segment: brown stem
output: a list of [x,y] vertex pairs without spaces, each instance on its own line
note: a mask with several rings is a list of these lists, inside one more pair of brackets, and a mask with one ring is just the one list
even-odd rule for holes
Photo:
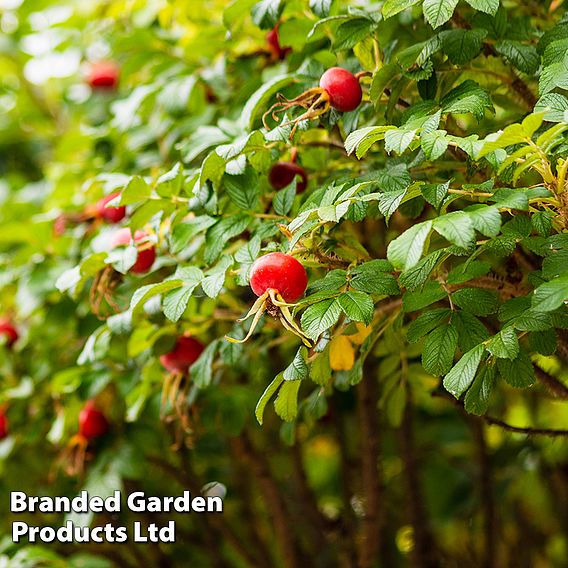
[[491,465],[486,442],[483,423],[479,420],[471,419],[469,420],[473,433],[478,464],[479,466],[479,487],[480,499],[483,512],[484,545],[483,558],[480,568],[494,568],[498,566],[496,557],[498,538],[498,528],[492,483]]
[[[553,438],[558,437],[568,437],[568,430],[560,429],[535,428],[529,427],[520,427],[509,424],[499,419],[487,415],[477,416],[471,416],[474,418],[485,422],[488,424],[497,426],[507,431],[529,435],[534,435],[545,436]],[[431,396],[443,398],[462,408],[463,408],[462,403],[449,394],[444,391],[434,391]]]
[[[224,541],[227,542],[248,566],[255,568],[260,568],[265,565],[256,559],[247,543],[243,542],[239,535],[234,532],[232,528],[226,521],[223,515],[214,514],[216,515],[204,515],[204,522],[208,523],[213,530],[218,532]],[[184,488],[188,488],[193,495],[199,495],[202,484],[193,473],[184,451],[179,453],[183,462],[181,467],[176,467],[160,457],[154,456],[148,456],[147,461],[155,465],[179,483]]]
[[414,547],[412,551],[412,563],[415,568],[434,568],[438,566],[438,561],[435,557],[436,548],[434,544],[434,539],[428,522],[424,499],[419,478],[420,467],[416,455],[415,438],[414,433],[412,392],[407,382],[404,387],[406,391],[406,402],[399,434],[402,451],[407,492],[407,501],[414,538]]
[[382,518],[379,511],[381,492],[381,476],[379,470],[380,433],[377,407],[378,393],[376,378],[373,374],[367,374],[356,389],[358,402],[358,417],[361,435],[361,466],[362,484],[364,499],[364,516],[362,524],[358,564],[359,568],[371,568],[375,565],[381,545],[383,527]]
[[293,536],[294,523],[289,517],[281,492],[272,474],[265,454],[256,450],[245,432],[239,437],[234,439],[233,443],[236,453],[249,465],[251,472],[257,480],[259,489],[262,494],[273,523],[276,538],[283,557],[284,565],[288,568],[300,568],[299,556]]
[[292,448],[292,461],[298,488],[299,497],[299,501],[303,515],[309,522],[311,537],[310,539],[319,550],[323,549],[328,545],[325,536],[329,528],[324,517],[320,513],[315,497],[310,487],[305,471],[304,462],[300,445],[297,441]]
[[564,400],[568,400],[568,387],[559,380],[546,372],[536,365],[534,366],[537,378],[549,391],[552,394],[556,397]]

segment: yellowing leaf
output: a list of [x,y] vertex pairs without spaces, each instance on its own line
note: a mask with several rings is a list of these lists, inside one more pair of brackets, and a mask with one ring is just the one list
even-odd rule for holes
[[357,330],[358,330],[356,334],[350,335],[348,337],[351,342],[355,345],[362,345],[365,340],[370,334],[372,331],[372,326],[366,326],[362,323],[356,323]]
[[355,361],[355,352],[352,344],[348,337],[344,336],[340,336],[332,339],[330,346],[330,365],[332,370],[338,371],[345,370],[343,371],[351,370]]

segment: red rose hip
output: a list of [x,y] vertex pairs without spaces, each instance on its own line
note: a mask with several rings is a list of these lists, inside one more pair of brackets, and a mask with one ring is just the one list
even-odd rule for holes
[[272,30],[267,33],[266,38],[267,45],[269,50],[276,59],[283,60],[291,49],[288,47],[283,47],[280,45],[278,29],[279,25],[277,24]]
[[265,255],[257,259],[253,264],[251,270],[250,285],[254,293],[260,297],[268,290],[275,290],[281,295],[285,302],[294,302],[300,298],[304,293],[306,289],[308,281],[305,269],[300,262],[290,255],[278,252],[274,252]]
[[9,434],[9,429],[8,420],[4,412],[5,411],[0,411],[0,440],[2,440],[6,438]]
[[301,179],[297,181],[297,192],[301,193],[306,190],[308,176],[305,170],[297,164],[290,162],[277,162],[271,169],[268,176],[269,182],[273,188],[278,190],[290,185],[296,176],[300,176]]
[[0,339],[4,340],[5,344],[8,348],[12,347],[14,343],[18,340],[19,336],[18,332],[14,326],[9,320],[5,319],[0,319]]
[[155,261],[156,255],[155,247],[148,242],[148,234],[140,230],[135,232],[133,240],[130,228],[123,228],[116,232],[111,242],[112,248],[130,245],[134,243],[137,245],[138,255],[137,259],[134,265],[130,268],[129,272],[140,274],[148,272]]
[[171,372],[177,372],[186,374],[191,366],[200,356],[204,349],[204,345],[198,340],[192,337],[184,336],[179,337],[172,351],[161,356],[160,361],[164,368]]
[[90,68],[87,79],[89,86],[94,90],[113,90],[117,88],[120,74],[118,65],[111,61],[103,61],[101,62],[93,63]]
[[96,408],[95,402],[93,400],[89,400],[82,409],[79,415],[79,434],[86,439],[89,440],[102,436],[108,431],[109,427],[108,420],[102,412]]
[[96,216],[110,223],[119,223],[126,215],[126,206],[112,207],[107,207],[108,203],[120,195],[118,192],[109,195],[99,200],[95,206],[95,212]]
[[320,79],[320,86],[328,93],[331,106],[342,112],[347,112],[355,110],[361,102],[362,98],[362,91],[357,77],[350,72],[342,68],[334,67],[327,70]]

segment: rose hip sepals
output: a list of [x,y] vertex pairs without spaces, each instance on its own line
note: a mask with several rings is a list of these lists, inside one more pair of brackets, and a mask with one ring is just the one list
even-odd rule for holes
[[168,401],[175,410],[178,417],[183,421],[185,418],[185,412],[187,404],[187,391],[189,387],[189,372],[190,368],[197,360],[206,347],[197,339],[188,335],[185,335],[178,338],[172,350],[164,355],[160,356],[160,361],[163,367],[169,372],[164,381],[162,392],[161,402],[162,418],[164,418],[164,410]]
[[90,400],[85,403],[79,414],[78,421],[78,432],[70,440],[61,457],[63,463],[66,471],[70,475],[77,475],[83,472],[85,462],[87,458],[87,450],[90,442],[101,437],[108,432],[110,425],[105,415],[97,406],[95,400]]
[[263,115],[263,123],[266,129],[270,129],[266,122],[266,118],[269,114],[275,122],[281,121],[278,115],[292,108],[299,107],[306,109],[302,115],[284,124],[294,124],[289,138],[292,138],[300,122],[314,119],[326,113],[332,107],[341,112],[349,112],[355,110],[362,101],[362,92],[359,79],[365,72],[355,75],[345,69],[338,67],[332,67],[321,76],[319,86],[308,90],[291,100],[286,99],[283,95],[278,95],[278,101]]
[[289,308],[294,307],[295,303],[304,293],[307,286],[307,275],[303,266],[293,257],[283,253],[275,252],[264,255],[256,260],[251,269],[250,284],[253,291],[258,297],[248,313],[238,321],[243,322],[252,317],[252,323],[246,336],[240,340],[229,336],[225,336],[228,341],[235,343],[243,343],[251,337],[263,314],[267,313],[273,317],[278,318],[284,327],[299,337],[307,347],[312,347],[312,343],[295,321]]

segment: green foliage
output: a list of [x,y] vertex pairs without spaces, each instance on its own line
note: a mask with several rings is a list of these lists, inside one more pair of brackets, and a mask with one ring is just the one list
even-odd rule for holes
[[[54,491],[72,493],[88,486],[101,491],[116,482],[159,494],[187,472],[192,493],[211,480],[231,479],[226,519],[206,526],[228,537],[214,550],[208,530],[190,519],[180,521],[184,537],[155,561],[206,566],[300,565],[303,558],[318,558],[317,567],[333,566],[360,546],[370,548],[368,565],[401,566],[431,535],[406,516],[400,472],[416,466],[412,448],[424,450],[423,480],[434,551],[451,564],[485,565],[474,533],[484,522],[472,478],[488,475],[479,453],[490,452],[501,491],[511,493],[502,533],[528,545],[531,565],[561,565],[567,546],[545,492],[553,486],[537,480],[534,471],[565,467],[567,452],[545,440],[506,438],[496,429],[470,440],[468,427],[482,420],[559,431],[566,423],[567,364],[568,286],[568,24],[558,2],[478,0],[393,0],[345,3],[329,0],[242,0],[184,3],[180,1],[64,3],[10,2],[2,16],[0,108],[0,318],[11,317],[22,335],[12,350],[0,344],[1,408],[7,407],[12,435],[0,444],[0,466],[8,488],[37,493],[54,480]],[[251,339],[241,344],[253,318],[243,319],[256,299],[248,287],[254,260],[275,250],[293,255],[308,270],[308,292],[292,306],[277,306],[267,299]],[[113,434],[92,444],[84,476],[70,477],[59,469],[83,402],[95,397],[110,419]],[[325,108],[325,98],[295,107],[287,103],[318,85],[323,72],[336,65],[356,73],[364,92],[362,104],[349,114]],[[108,566],[101,558],[2,544],[0,565]],[[178,380],[167,375],[159,360],[183,334],[198,338],[206,348],[177,385],[179,399],[166,389]],[[117,227],[146,231],[158,257],[147,273],[131,272],[141,254],[135,245],[111,248]],[[104,57],[119,63],[120,87],[97,92],[85,84],[82,65]],[[298,180],[274,190],[267,175],[277,161],[297,161],[309,175],[307,190],[297,193]],[[104,222],[92,207],[111,192],[128,213],[117,225]],[[379,514],[365,509],[378,496],[368,493],[377,475],[388,489],[379,529],[370,525]],[[510,511],[538,510],[532,539]],[[502,565],[514,565],[519,554],[498,537]],[[266,44],[266,34],[277,25],[282,55]],[[372,470],[354,478],[355,461],[368,455]],[[116,564],[130,566],[140,560],[123,550]],[[382,529],[387,552],[371,550]],[[287,107],[277,121],[269,111],[276,102]],[[249,513],[257,519],[254,528],[240,526]],[[373,426],[381,425],[380,459]],[[279,503],[275,486],[286,492],[286,504]],[[376,530],[371,540],[360,530],[367,525]]]

